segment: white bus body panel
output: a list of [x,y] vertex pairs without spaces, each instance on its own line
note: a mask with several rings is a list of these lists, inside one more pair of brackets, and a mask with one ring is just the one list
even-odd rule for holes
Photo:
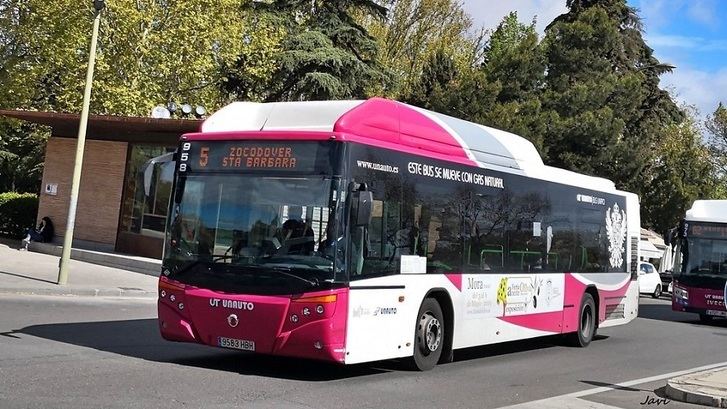
[[[551,274],[474,274],[456,275],[462,277],[461,290],[444,274],[397,275],[355,281],[351,286],[346,339],[346,364],[410,356],[413,354],[414,334],[418,310],[427,293],[434,289],[442,289],[451,297],[454,319],[453,349],[556,334],[561,331],[543,331],[512,324],[503,320],[503,312],[507,317],[522,316],[535,313],[563,312],[564,274]],[[508,302],[498,301],[498,289],[504,278],[507,282]]]

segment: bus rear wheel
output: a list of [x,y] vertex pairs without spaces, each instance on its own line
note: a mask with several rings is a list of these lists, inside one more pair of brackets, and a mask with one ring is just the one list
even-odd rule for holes
[[411,362],[413,369],[422,371],[431,370],[438,362],[442,354],[445,337],[444,329],[445,329],[442,310],[438,302],[432,298],[426,298],[423,302],[419,310],[415,328],[414,351]]
[[576,347],[587,347],[595,336],[596,330],[596,319],[597,315],[593,296],[589,293],[584,293],[580,306],[579,321],[578,330],[574,333],[569,334],[567,338],[569,344]]

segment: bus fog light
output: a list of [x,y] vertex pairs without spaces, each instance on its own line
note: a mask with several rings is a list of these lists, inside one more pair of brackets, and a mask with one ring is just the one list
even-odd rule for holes
[[175,302],[176,300],[176,296],[173,294],[171,294],[169,298],[169,299],[171,302]]
[[293,323],[297,323],[299,320],[298,316],[296,314],[292,314],[290,317],[290,321]]
[[302,311],[302,315],[307,316],[311,314],[310,309],[308,307],[304,307]]
[[313,345],[315,349],[319,350],[323,349],[321,348],[323,347],[321,342],[319,341],[315,341]]
[[178,305],[179,310],[183,310],[184,308],[184,304],[180,302]]
[[321,305],[317,305],[316,308],[316,312],[319,314],[323,314],[324,312],[324,307]]

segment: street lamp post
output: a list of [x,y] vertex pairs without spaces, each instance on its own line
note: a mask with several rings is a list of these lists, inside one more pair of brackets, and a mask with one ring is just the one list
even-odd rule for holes
[[105,6],[105,0],[93,0],[93,5],[95,12],[86,79],[81,117],[78,132],[77,145],[70,197],[70,201],[67,222],[64,238],[62,255],[60,261],[57,284],[62,285],[66,285],[68,278],[68,267],[71,253],[80,182],[88,119],[93,76],[95,61],[98,34],[100,23],[101,13]]

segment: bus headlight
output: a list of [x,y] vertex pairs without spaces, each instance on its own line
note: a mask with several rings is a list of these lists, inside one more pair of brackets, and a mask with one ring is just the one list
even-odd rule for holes
[[689,299],[688,295],[688,291],[679,287],[675,287],[673,288],[675,297],[687,300]]

